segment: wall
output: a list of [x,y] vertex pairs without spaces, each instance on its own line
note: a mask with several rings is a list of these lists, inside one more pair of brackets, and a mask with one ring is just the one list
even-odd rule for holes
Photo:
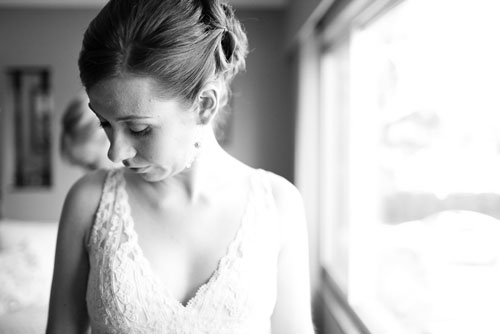
[[[0,105],[2,109],[0,129],[3,152],[0,160],[3,177],[2,189],[4,200],[3,207],[4,216],[13,219],[42,220],[57,220],[67,191],[76,178],[81,175],[80,171],[63,163],[58,156],[59,119],[65,106],[80,88],[77,67],[77,58],[84,29],[98,10],[86,9],[3,9],[0,13]],[[232,134],[227,146],[228,151],[248,164],[273,171],[291,180],[293,175],[293,120],[291,116],[288,69],[285,53],[285,10],[245,10],[237,11],[248,33],[251,51],[248,57],[247,72],[240,75],[234,82],[234,116],[232,122]],[[9,184],[12,179],[14,152],[12,117],[6,98],[6,67],[16,65],[47,65],[52,67],[54,103],[53,146],[54,186],[48,191],[17,191]]]
[[298,36],[300,32],[304,28],[306,24],[311,18],[313,14],[317,9],[320,5],[323,6],[334,1],[335,0],[288,0],[287,17],[286,33],[286,37],[287,45],[292,46],[297,40]]
[[234,141],[227,150],[251,165],[269,169],[293,181],[294,119],[290,95],[291,77],[288,60],[285,49],[285,15],[284,10],[268,10],[264,11],[237,11],[238,15],[246,29],[249,37],[250,51],[247,62],[247,71],[238,77],[234,82],[235,104],[235,116]]
[[[64,197],[72,182],[80,175],[79,171],[62,163],[57,154],[59,129],[59,119],[62,111],[71,98],[80,88],[76,64],[81,38],[86,25],[95,12],[91,10],[81,11],[49,10],[11,10],[1,9],[0,14],[0,69],[2,76],[0,81],[1,103],[4,107],[2,123],[3,133],[4,155],[2,161],[3,166],[4,216],[15,219],[46,220],[56,220],[59,215]],[[6,78],[5,73],[6,67],[19,65],[46,65],[52,69],[52,76],[54,104],[54,109],[52,133],[53,145],[54,186],[49,190],[37,190],[33,191],[15,190],[11,185],[13,175],[14,147],[12,114],[6,99]]]
[[[321,151],[321,142],[317,136],[320,125],[317,81],[319,73],[316,50],[316,41],[310,34],[318,12],[334,0],[290,0],[287,12],[287,25],[286,36],[287,50],[291,58],[295,60],[293,64],[295,76],[293,83],[293,108],[297,121],[295,132],[296,139],[295,152],[295,178],[296,184],[303,197],[308,227],[309,252],[311,287],[314,307],[317,307],[320,281],[320,230],[319,219],[320,215],[319,206],[321,199],[319,191],[319,186],[324,180],[318,178],[320,165],[316,162],[320,159]],[[314,316],[318,317],[320,313],[316,312]]]

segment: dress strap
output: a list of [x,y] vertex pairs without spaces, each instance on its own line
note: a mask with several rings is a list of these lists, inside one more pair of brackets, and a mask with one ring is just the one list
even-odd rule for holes
[[260,188],[261,193],[263,196],[264,201],[267,207],[275,207],[275,202],[272,188],[271,183],[269,178],[271,173],[267,171],[262,169],[258,169],[256,175],[257,175],[256,179],[258,183],[258,188]]
[[256,184],[254,186],[256,198],[260,198],[262,212],[264,215],[261,219],[266,225],[264,228],[270,236],[274,236],[277,245],[280,246],[282,242],[283,230],[285,222],[280,219],[274,193],[271,182],[272,172],[261,169],[257,169],[256,175],[254,179]]
[[94,222],[92,227],[90,241],[89,239],[89,244],[98,245],[102,247],[101,241],[108,239],[106,236],[109,232],[115,230],[118,223],[116,219],[112,218],[119,212],[120,208],[118,197],[119,197],[119,190],[123,183],[123,173],[122,169],[111,169],[107,171],[99,204]]

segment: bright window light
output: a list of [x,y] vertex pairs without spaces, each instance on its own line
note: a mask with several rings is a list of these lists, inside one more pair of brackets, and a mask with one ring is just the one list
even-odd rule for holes
[[336,177],[329,194],[333,209],[324,221],[331,231],[323,242],[324,263],[347,295],[351,305],[374,334],[487,334],[500,333],[500,233],[500,46],[498,42],[500,2],[488,0],[407,0],[353,32],[344,48],[332,47],[323,56],[324,113],[331,113],[330,133],[337,133],[328,141],[333,159],[331,171]]

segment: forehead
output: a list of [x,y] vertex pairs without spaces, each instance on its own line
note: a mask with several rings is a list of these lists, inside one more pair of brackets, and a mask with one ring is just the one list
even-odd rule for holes
[[155,83],[153,79],[142,77],[124,76],[104,80],[92,87],[88,92],[90,103],[94,111],[100,113],[105,111],[115,113],[121,113],[134,110],[135,112],[139,112],[145,109],[157,100],[153,88]]

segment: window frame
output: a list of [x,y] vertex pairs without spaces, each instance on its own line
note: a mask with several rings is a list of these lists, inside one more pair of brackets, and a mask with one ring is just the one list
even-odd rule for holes
[[[350,175],[349,156],[342,156],[346,159],[341,171],[335,171],[337,164],[329,158],[333,140],[332,135],[337,129],[333,129],[328,126],[335,123],[335,117],[346,117],[346,115],[334,115],[325,112],[325,102],[322,97],[327,93],[320,89],[321,100],[319,116],[320,128],[319,138],[320,162],[319,170],[325,182],[319,185],[319,197],[321,201],[319,217],[320,240],[320,289],[323,301],[328,311],[333,316],[336,328],[345,334],[372,334],[368,328],[349,303],[349,284],[342,285],[335,273],[331,271],[325,263],[327,255],[328,237],[332,228],[325,228],[332,219],[340,219],[342,224],[347,224],[347,228],[351,228],[348,218],[348,210],[339,204],[326,203],[326,198],[331,198],[333,188],[332,184],[336,185],[341,193],[347,192]],[[353,32],[364,27],[386,13],[405,0],[336,0],[318,23],[316,31],[319,42],[318,58],[317,60],[320,65],[320,76],[317,82],[323,82],[321,63],[323,55],[345,44],[349,53],[351,46],[351,37]],[[348,141],[351,134],[347,131],[342,134],[342,141]],[[344,204],[350,206],[349,197]],[[348,154],[348,152],[336,152],[336,154]],[[350,87],[350,76],[348,84]],[[335,176],[334,173],[341,173]]]

